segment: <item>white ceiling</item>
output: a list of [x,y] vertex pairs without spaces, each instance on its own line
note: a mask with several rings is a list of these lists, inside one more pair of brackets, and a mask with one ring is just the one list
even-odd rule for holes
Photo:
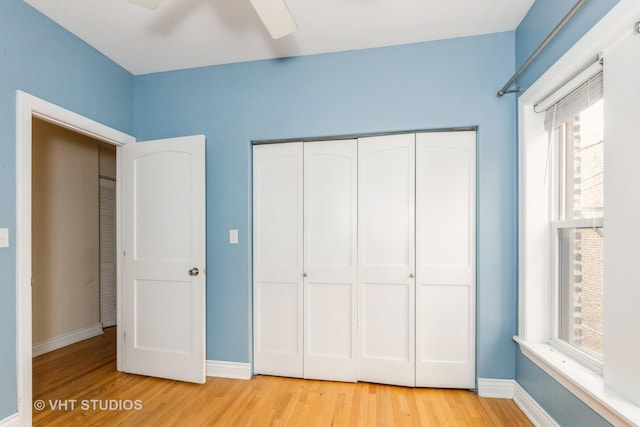
[[134,74],[140,74],[262,59],[304,55],[402,44],[514,30],[525,15],[534,0],[285,0],[298,25],[298,32],[278,40],[271,39],[255,11],[248,0],[166,0],[155,10],[144,9],[125,0],[24,0]]

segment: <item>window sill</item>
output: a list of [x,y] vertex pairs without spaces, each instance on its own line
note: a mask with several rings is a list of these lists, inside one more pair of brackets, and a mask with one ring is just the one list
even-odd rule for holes
[[529,342],[514,335],[514,341],[519,344],[521,350],[524,355],[604,418],[615,425],[640,425],[640,408],[604,385],[603,377],[579,363],[571,359],[548,344]]

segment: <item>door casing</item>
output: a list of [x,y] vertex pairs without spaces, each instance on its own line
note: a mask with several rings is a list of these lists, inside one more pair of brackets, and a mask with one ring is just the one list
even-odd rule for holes
[[[36,117],[59,126],[104,142],[116,146],[116,164],[120,165],[122,153],[120,147],[126,144],[135,142],[135,138],[131,136],[61,107],[21,91],[16,91],[16,233],[15,239],[16,251],[17,369],[18,420],[20,425],[32,425],[32,419],[32,322],[32,295],[31,288],[32,266],[32,226],[31,222],[32,212],[31,200],[32,194],[32,118]],[[121,257],[122,251],[120,246],[122,241],[120,192],[121,172],[117,166],[116,206],[118,267],[117,274],[117,284],[118,324],[121,320],[120,306],[123,293],[122,284]],[[117,335],[117,369],[122,370],[122,354],[121,335]]]

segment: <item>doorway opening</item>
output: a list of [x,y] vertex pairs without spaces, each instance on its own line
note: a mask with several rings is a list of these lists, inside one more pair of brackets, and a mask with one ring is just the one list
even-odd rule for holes
[[[75,363],[74,377],[90,375],[105,351],[115,360],[116,344],[116,229],[115,214],[116,150],[114,146],[34,117],[32,127],[32,294],[33,386],[34,398],[43,400],[45,394],[61,383],[60,372],[71,356],[85,363]],[[104,339],[102,352],[89,352],[81,342],[106,332],[109,339]],[[51,369],[51,363],[57,363],[58,369]],[[109,369],[115,370],[115,365],[109,364]]]
[[[58,106],[18,90],[17,95],[16,138],[16,172],[17,181],[16,202],[17,210],[16,214],[17,300],[17,370],[18,412],[22,425],[32,425],[32,368],[33,346],[32,322],[33,308],[32,304],[33,254],[32,240],[33,234],[32,213],[34,207],[32,201],[33,173],[33,123],[35,118],[95,139],[115,147],[117,165],[122,156],[120,147],[136,140],[130,136]],[[119,266],[116,275],[116,283],[117,305],[121,300],[121,274]],[[120,334],[117,338],[118,369],[120,369],[121,351]],[[120,179],[118,170],[116,170],[116,195],[120,192],[118,188]],[[117,238],[117,253],[121,253],[120,246]],[[120,217],[120,212],[116,208],[116,217]],[[119,195],[115,198],[118,207]],[[121,234],[117,229],[117,237]],[[119,318],[116,323],[121,323]]]
[[115,210],[116,150],[114,146],[34,117],[32,127],[32,321],[33,358],[102,333],[103,327],[116,326],[116,253]]

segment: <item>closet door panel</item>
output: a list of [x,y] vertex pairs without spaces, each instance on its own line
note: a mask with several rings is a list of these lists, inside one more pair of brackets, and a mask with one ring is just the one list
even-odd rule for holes
[[475,388],[475,145],[475,132],[434,132],[417,134],[416,139],[416,355],[416,385],[434,387]]
[[357,144],[355,140],[309,142],[304,144],[304,302],[304,378],[347,381],[356,381],[356,336],[357,290],[356,284],[357,270]]
[[358,200],[359,218],[358,222],[359,274],[359,342],[358,380],[410,386],[415,384],[415,292],[413,275],[415,252],[414,216],[415,208],[415,134],[404,134],[360,139],[358,143]]
[[303,143],[256,145],[253,150],[253,185],[254,195],[253,199],[254,267],[254,373],[299,377],[303,377],[303,327],[302,308],[303,294],[302,283],[303,213]]
[[[362,341],[363,345],[362,352],[364,356],[397,361],[405,361],[411,358],[411,345],[412,337],[406,331],[410,331],[410,314],[407,308],[410,303],[409,286],[405,284],[387,283],[368,283],[363,290],[363,310],[362,315],[364,324]],[[386,317],[385,313],[394,313],[395,315]]]
[[456,285],[429,285],[420,288],[420,297],[416,303],[421,311],[419,315],[421,322],[419,328],[422,336],[429,339],[419,340],[419,350],[422,361],[446,361],[450,363],[468,363],[470,350],[469,333],[469,312],[468,308],[470,302],[469,287]]

